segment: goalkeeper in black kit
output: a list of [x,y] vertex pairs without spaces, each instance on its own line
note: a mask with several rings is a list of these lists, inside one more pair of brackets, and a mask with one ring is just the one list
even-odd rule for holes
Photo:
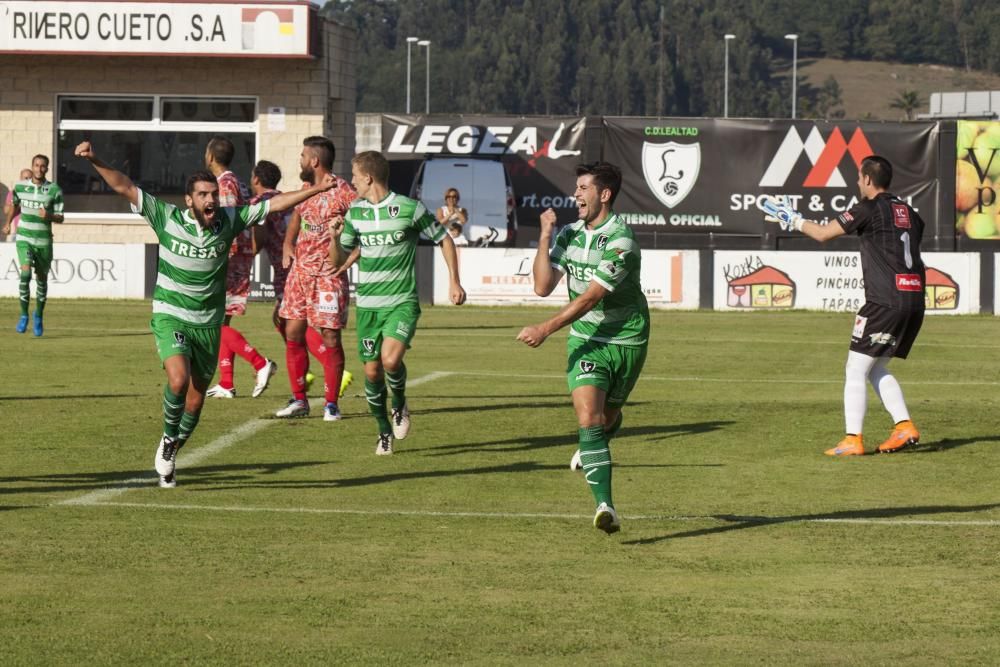
[[920,244],[925,224],[915,210],[904,201],[888,192],[892,177],[892,166],[885,158],[873,155],[862,160],[858,175],[858,186],[862,200],[827,225],[808,220],[788,205],[773,198],[765,198],[759,207],[767,214],[767,220],[777,222],[787,231],[794,229],[822,243],[845,234],[854,234],[860,237],[860,251],[865,289],[865,303],[855,317],[846,369],[844,392],[846,435],[837,445],[824,453],[831,456],[865,455],[862,430],[867,404],[866,381],[870,382],[895,424],[892,434],[873,451],[880,453],[895,452],[919,442],[919,432],[911,420],[899,383],[886,367],[893,357],[906,358],[921,328],[925,305],[925,268],[920,255]]

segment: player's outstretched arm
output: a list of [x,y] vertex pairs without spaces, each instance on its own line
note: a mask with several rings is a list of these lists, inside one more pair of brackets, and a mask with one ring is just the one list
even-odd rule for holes
[[86,141],[78,145],[74,152],[76,156],[87,159],[110,188],[133,204],[138,204],[138,189],[128,176],[105,163],[96,155],[90,142]]
[[450,299],[454,305],[463,305],[467,295],[460,282],[457,256],[457,252],[451,236],[446,234],[440,243],[441,251],[449,272],[450,280]]
[[549,208],[540,215],[540,234],[536,253],[533,264],[533,276],[534,290],[537,295],[543,297],[549,296],[553,291],[561,278],[561,273],[552,267],[549,255],[549,249],[552,244],[552,236],[556,227],[557,217],[553,209]]
[[518,335],[517,340],[521,341],[532,347],[538,347],[552,334],[582,317],[592,310],[596,304],[608,294],[608,290],[596,281],[591,281],[586,291],[578,296],[565,306],[554,316],[541,324],[524,327]]
[[286,210],[295,206],[309,198],[315,195],[333,188],[336,184],[336,180],[332,174],[327,174],[323,180],[307,189],[287,192],[276,195],[269,200],[269,211],[274,212],[278,212]]
[[3,234],[6,235],[10,234],[13,219],[17,208],[11,203],[4,206],[5,221],[3,229]]
[[357,262],[360,256],[360,246],[356,246],[342,263],[339,266],[334,260],[334,265],[337,267],[332,276],[337,277],[349,270],[351,266]]
[[758,203],[758,207],[765,213],[765,221],[778,223],[784,231],[798,231],[821,243],[846,234],[843,228],[840,224],[829,223],[824,225],[812,220],[805,219],[802,214],[794,209],[788,204],[773,197],[767,196]]

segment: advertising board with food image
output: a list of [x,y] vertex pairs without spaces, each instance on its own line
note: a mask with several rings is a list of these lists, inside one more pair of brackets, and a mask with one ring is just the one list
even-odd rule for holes
[[[864,286],[860,255],[856,252],[742,251],[715,251],[714,256],[713,302],[716,310],[766,310],[799,309],[856,312],[865,303]],[[975,253],[923,253],[926,268],[925,301],[928,314],[979,313],[979,255]]]
[[973,239],[1000,239],[1000,208],[997,201],[997,190],[1000,185],[1000,122],[959,120],[957,124],[956,151],[957,151],[955,200],[957,233]]

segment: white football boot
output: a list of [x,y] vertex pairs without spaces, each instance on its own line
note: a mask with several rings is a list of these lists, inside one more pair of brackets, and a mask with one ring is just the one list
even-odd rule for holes
[[277,370],[277,364],[273,361],[266,359],[266,364],[260,370],[256,372],[256,383],[251,395],[255,398],[261,395],[267,388],[271,377],[274,376]]

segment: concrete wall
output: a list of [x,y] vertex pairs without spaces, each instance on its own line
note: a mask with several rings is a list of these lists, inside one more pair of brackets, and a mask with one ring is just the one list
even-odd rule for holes
[[[35,154],[56,155],[56,97],[61,94],[155,94],[256,96],[259,102],[258,156],[279,164],[285,177],[281,185],[285,189],[298,188],[298,162],[302,138],[319,133],[332,138],[337,148],[336,173],[350,177],[349,159],[354,153],[356,87],[356,36],[353,31],[332,21],[322,22],[320,58],[314,59],[53,56],[49,55],[0,55],[0,197],[6,196],[7,189]],[[76,216],[69,209],[67,223],[54,226],[55,242],[155,242],[155,238],[142,220],[128,221],[102,219],[100,215]],[[268,130],[268,107],[286,107],[284,131]],[[238,175],[248,181],[249,174]]]

